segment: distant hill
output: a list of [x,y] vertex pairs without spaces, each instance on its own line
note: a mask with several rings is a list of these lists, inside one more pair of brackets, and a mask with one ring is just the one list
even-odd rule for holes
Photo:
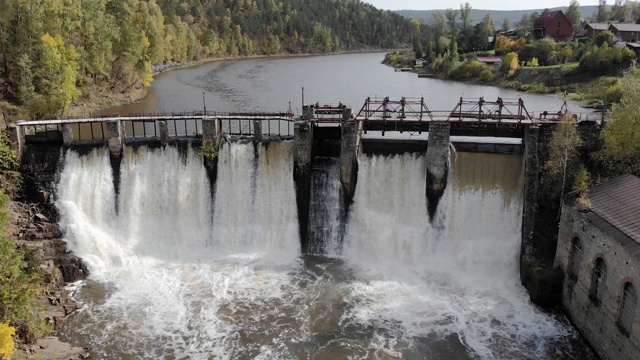
[[[514,25],[519,22],[524,14],[530,14],[534,12],[541,13],[545,9],[517,10],[490,10],[472,9],[471,17],[473,24],[480,22],[485,17],[487,13],[491,13],[496,26],[500,27],[506,17],[508,18],[512,25]],[[398,10],[397,13],[408,18],[415,18],[427,23],[431,23],[433,13],[447,10]],[[597,6],[580,6],[580,10],[582,14],[583,19],[590,17],[597,11]],[[550,11],[561,10],[566,12],[567,6],[559,7],[549,8]],[[453,9],[459,12],[459,7]]]

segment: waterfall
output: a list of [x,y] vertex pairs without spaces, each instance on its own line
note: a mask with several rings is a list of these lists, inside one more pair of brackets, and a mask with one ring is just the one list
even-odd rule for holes
[[84,156],[68,150],[55,195],[65,238],[71,249],[88,263],[91,273],[75,297],[85,305],[63,323],[62,336],[90,349],[92,357],[106,359],[165,358],[174,359],[301,358],[548,358],[550,354],[567,354],[574,335],[572,330],[530,304],[517,276],[522,204],[522,158],[460,153],[452,155],[448,184],[432,223],[428,218],[425,190],[426,164],[422,156],[360,157],[358,183],[347,225],[343,223],[339,167],[334,159],[320,159],[314,169],[311,213],[312,249],[329,256],[301,256],[293,176],[293,146],[291,142],[263,144],[224,142],[219,152],[217,178],[213,190],[197,150],[126,148],[121,166],[119,198],[116,203],[108,149],[97,149]]
[[340,182],[340,161],[336,158],[315,158],[313,163],[310,208],[310,215],[309,224],[310,228],[309,241],[309,252],[313,254],[323,254],[331,256],[336,256],[341,254],[341,244],[344,227],[344,212],[342,196],[342,186]]
[[294,257],[299,254],[300,248],[294,187],[291,171],[293,167],[293,147],[290,142],[283,143],[270,143],[268,147],[258,146],[256,150],[251,144],[226,143],[220,151],[215,196],[215,246],[218,250],[230,253],[247,252],[269,252],[275,256]]
[[[546,358],[545,346],[523,352],[528,343],[543,343],[572,333],[550,316],[543,313],[530,304],[526,293],[519,283],[518,267],[522,206],[522,158],[481,154],[455,153],[452,158],[447,187],[432,223],[428,220],[425,190],[425,162],[423,157],[408,154],[391,157],[360,157],[358,184],[344,246],[344,258],[359,269],[358,281],[354,281],[348,302],[358,304],[344,316],[346,323],[400,329],[403,335],[426,342],[431,349],[439,347],[439,342],[449,343],[451,333],[466,350],[452,357],[467,358],[471,354],[485,358]],[[472,164],[489,158],[479,167]]]

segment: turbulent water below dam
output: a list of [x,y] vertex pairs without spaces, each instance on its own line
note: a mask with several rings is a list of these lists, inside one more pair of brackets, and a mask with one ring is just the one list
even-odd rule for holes
[[541,311],[531,304],[518,276],[522,203],[522,157],[490,154],[452,153],[448,185],[433,222],[428,221],[425,191],[426,164],[422,156],[360,157],[356,193],[348,214],[343,211],[337,159],[316,159],[312,176],[310,250],[317,255],[301,255],[293,175],[293,143],[283,142],[255,147],[251,144],[225,143],[219,153],[218,176],[213,191],[200,155],[195,150],[126,148],[121,167],[119,194],[116,198],[108,149],[97,149],[84,156],[72,151],[66,152],[55,196],[65,237],[71,249],[87,263],[92,275],[79,286],[74,297],[84,306],[63,323],[62,336],[73,343],[90,348],[93,358],[104,359],[585,359],[591,356],[571,326],[562,318]]

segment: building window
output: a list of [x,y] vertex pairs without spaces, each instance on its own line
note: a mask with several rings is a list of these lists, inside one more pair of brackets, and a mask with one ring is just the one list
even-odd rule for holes
[[571,249],[569,260],[569,277],[575,281],[577,278],[578,272],[580,265],[582,254],[582,247],[581,240],[577,237],[572,240],[572,244]]
[[635,313],[635,307],[637,300],[635,289],[631,283],[627,282],[624,286],[622,294],[619,316],[618,320],[618,324],[621,330],[625,335],[629,336],[634,319]]
[[592,301],[598,306],[602,301],[603,296],[605,292],[607,273],[606,264],[602,258],[598,258],[593,269],[591,284],[590,293],[590,297]]

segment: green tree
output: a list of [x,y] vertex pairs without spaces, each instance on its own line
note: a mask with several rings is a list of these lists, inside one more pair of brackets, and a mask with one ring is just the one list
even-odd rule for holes
[[502,31],[505,32],[509,31],[511,28],[511,23],[509,19],[510,18],[504,18],[502,25]]
[[598,4],[596,13],[594,14],[595,18],[595,22],[600,23],[605,23],[609,20],[610,16],[610,11],[607,4],[606,0],[599,0],[599,4]]
[[579,9],[580,4],[579,4],[577,0],[571,0],[568,8],[566,14],[567,17],[571,20],[573,28],[573,33],[575,34],[580,27],[582,15]]
[[615,45],[616,39],[615,40],[615,36],[612,31],[606,30],[608,31],[603,31],[596,36],[594,40],[594,42],[597,46],[601,47],[605,44],[610,47]]
[[620,84],[622,95],[619,103],[613,104],[608,114],[607,121],[602,133],[603,143],[602,155],[604,160],[604,166],[608,169],[607,174],[612,176],[630,173],[636,175],[640,175],[640,132],[640,119],[638,118],[637,105],[640,104],[640,69],[634,66],[625,72]]
[[571,161],[575,159],[578,147],[582,145],[582,141],[577,132],[577,122],[571,113],[567,112],[556,126],[553,132],[551,141],[549,147],[549,157],[543,167],[551,178],[556,178],[560,175],[561,185],[560,198],[562,198],[566,187],[567,169]]
[[411,20],[412,30],[412,36],[413,50],[416,58],[418,58],[422,57],[422,53],[423,51],[422,47],[422,43],[420,27],[420,23],[417,19],[413,19]]
[[447,21],[448,32],[451,37],[452,37],[456,36],[458,32],[457,28],[456,17],[456,12],[452,9],[447,9],[445,14]]
[[454,65],[459,61],[459,57],[457,43],[455,36],[451,41],[450,43],[449,52],[449,59],[448,57],[449,64]]

